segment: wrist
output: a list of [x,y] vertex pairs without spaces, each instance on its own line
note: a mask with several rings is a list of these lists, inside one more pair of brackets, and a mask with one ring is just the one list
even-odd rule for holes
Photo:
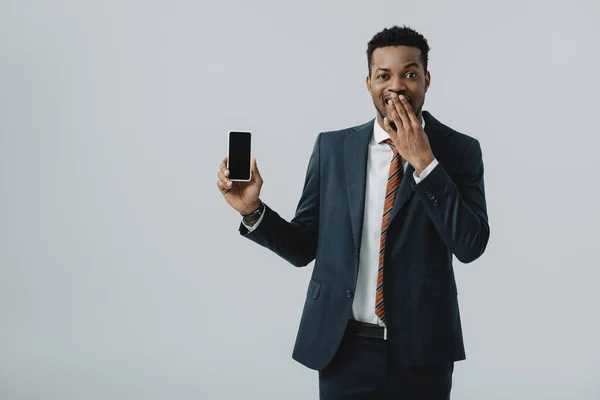
[[258,221],[259,220],[248,221],[244,220],[244,224],[245,224],[250,227],[254,227],[254,226]]
[[240,212],[240,214],[244,217],[251,214],[256,212],[258,209],[262,208],[263,204],[261,200],[259,199],[254,203]]
[[241,213],[244,223],[249,224],[247,225],[253,226],[261,217],[264,212],[265,207],[261,200],[258,205],[259,206],[254,207],[253,211],[252,211],[248,213]]
[[413,166],[414,167],[418,177],[419,176],[420,176],[423,171],[435,160],[435,158],[433,154],[431,154],[426,156],[419,159]]

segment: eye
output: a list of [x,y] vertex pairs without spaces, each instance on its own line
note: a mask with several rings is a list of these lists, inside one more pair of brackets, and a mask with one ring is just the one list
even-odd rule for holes
[[405,75],[409,78],[412,79],[417,77],[417,74],[414,72],[409,72]]
[[384,73],[382,73],[377,76],[380,79],[386,79],[388,76],[388,74]]

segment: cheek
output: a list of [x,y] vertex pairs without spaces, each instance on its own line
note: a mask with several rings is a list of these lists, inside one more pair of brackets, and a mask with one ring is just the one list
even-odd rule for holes
[[415,89],[414,93],[415,95],[415,99],[422,99],[424,96],[426,89],[424,86],[420,86],[416,88]]

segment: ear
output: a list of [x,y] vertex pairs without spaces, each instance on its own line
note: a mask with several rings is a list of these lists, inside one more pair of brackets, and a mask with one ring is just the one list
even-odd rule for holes
[[366,82],[367,88],[370,94],[372,95],[372,93],[371,80],[370,75],[366,77]]
[[430,85],[431,81],[431,76],[429,71],[428,70],[425,76],[425,93],[426,93]]

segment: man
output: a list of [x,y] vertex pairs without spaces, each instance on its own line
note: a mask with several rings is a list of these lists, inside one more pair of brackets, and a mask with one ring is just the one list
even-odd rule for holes
[[309,163],[303,192],[294,218],[288,223],[258,197],[263,183],[254,158],[252,162],[253,178],[249,183],[229,182],[225,159],[220,167],[218,186],[228,203],[244,216],[239,230],[243,236],[271,250],[295,266],[304,266],[315,260],[292,358],[308,367],[319,371],[320,399],[383,399],[438,400],[450,398],[454,362],[465,358],[452,256],[467,264],[480,257],[488,244],[489,230],[484,189],[484,171],[480,142],[446,126],[422,109],[431,78],[428,68],[428,43],[422,35],[407,27],[393,27],[376,34],[368,44],[367,55],[369,72],[366,83],[376,109],[376,118],[361,126],[319,134]]

